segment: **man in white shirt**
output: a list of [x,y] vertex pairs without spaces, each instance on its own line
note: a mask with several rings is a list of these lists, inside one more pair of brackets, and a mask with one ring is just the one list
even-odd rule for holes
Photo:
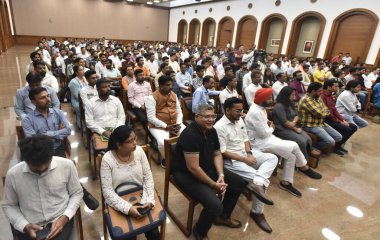
[[99,60],[95,65],[95,70],[97,74],[98,78],[101,78],[103,74],[103,73],[106,69],[106,61],[107,59],[105,54],[104,53],[100,53],[99,56]]
[[180,71],[180,67],[177,61],[176,60],[176,53],[172,53],[170,54],[169,65],[172,69],[172,70],[176,72],[176,73]]
[[96,87],[98,92],[98,96],[94,97],[88,101],[85,107],[85,117],[87,126],[91,131],[99,134],[109,138],[111,134],[111,130],[107,130],[104,128],[109,128],[113,129],[121,125],[125,125],[125,113],[121,101],[116,97],[110,95],[110,85],[107,81],[103,80],[97,80]]
[[273,97],[275,101],[279,93],[283,87],[287,86],[289,85],[285,82],[287,78],[285,74],[286,73],[279,73],[277,76],[277,81],[272,85],[273,93]]
[[43,57],[42,55],[43,61],[44,61],[49,65],[51,66],[51,57],[49,51],[46,50],[43,42],[42,41],[38,41],[38,47],[36,47],[35,51],[40,50],[42,51]]
[[81,58],[85,60],[90,57],[90,53],[86,51],[86,48],[85,47],[81,47],[81,53],[80,51],[77,55],[78,58]]
[[96,73],[97,72],[93,70],[89,70],[85,72],[85,78],[89,84],[80,89],[80,96],[82,100],[84,109],[86,105],[91,98],[98,96],[98,92],[96,88],[97,77]]
[[111,59],[108,59],[105,61],[106,65],[106,69],[103,70],[103,78],[108,81],[112,82],[116,81],[120,81],[121,79],[121,75],[119,70],[113,67]]
[[19,143],[22,161],[14,166],[8,171],[4,187],[2,207],[5,214],[11,224],[20,235],[19,239],[35,239],[38,232],[42,230],[45,224],[52,223],[51,227],[46,239],[54,239],[59,240],[70,239],[74,224],[73,218],[77,210],[80,206],[80,202],[83,196],[83,192],[79,180],[76,168],[71,160],[59,157],[53,157],[53,141],[50,137],[43,135],[37,135],[32,137],[21,140]]
[[121,66],[121,59],[119,58],[117,49],[113,49],[112,54],[112,55],[107,58],[110,59],[111,59],[113,64],[115,68],[115,69],[119,70]]
[[266,109],[264,108],[271,106],[272,102],[272,96],[273,90],[270,88],[264,88],[258,90],[255,95],[254,102],[250,108],[245,118],[248,136],[249,137],[251,146],[258,149],[263,152],[268,152],[284,158],[285,160],[282,179],[279,184],[279,187],[283,190],[287,191],[293,195],[299,197],[303,195],[293,186],[294,170],[296,166],[299,170],[299,171],[311,178],[316,179],[320,179],[322,176],[318,173],[312,170],[307,164],[307,162],[297,143],[293,141],[283,140],[273,135],[274,127],[273,122],[268,121]]
[[235,77],[231,78],[227,78],[227,85],[225,89],[221,91],[221,92],[219,95],[219,99],[221,104],[223,105],[226,100],[227,99],[233,97],[239,97],[239,96],[236,89],[237,83],[237,81]]
[[190,74],[187,71],[187,65],[184,63],[183,62],[180,66],[180,72],[177,72],[175,78],[178,85],[183,93],[190,93],[192,83],[192,79]]
[[151,53],[149,53],[147,57],[148,59],[149,60],[145,61],[145,67],[149,70],[151,77],[155,78],[159,71],[159,66],[157,60],[155,60],[155,55]]
[[46,63],[42,61],[37,61],[32,63],[36,72],[40,73],[40,74],[43,78],[41,83],[42,85],[50,87],[54,89],[57,94],[59,91],[59,84],[57,78],[49,72],[46,72]]
[[377,68],[373,68],[372,72],[368,74],[368,79],[373,83],[376,81],[379,76],[379,74],[380,68],[376,67]]
[[55,61],[56,61],[56,66],[61,69],[62,74],[65,75],[66,73],[66,68],[65,59],[67,59],[66,52],[66,50],[62,48],[60,51],[60,53],[58,57],[57,57]]
[[352,61],[352,59],[350,55],[350,53],[346,53],[344,57],[341,59],[345,61],[345,65],[348,66],[350,66]]
[[293,75],[294,72],[297,71],[297,62],[294,60],[291,61],[291,65],[288,69],[287,67],[286,73],[288,78],[291,79]]
[[258,70],[253,70],[251,73],[251,77],[252,81],[250,85],[244,89],[245,98],[248,105],[249,106],[251,106],[253,102],[255,96],[255,92],[263,87],[260,85],[261,77],[262,73]]
[[273,201],[269,199],[266,193],[266,190],[269,186],[269,179],[277,165],[278,159],[274,154],[261,152],[257,150],[253,150],[251,147],[244,122],[241,117],[243,106],[241,99],[234,97],[226,100],[226,101],[223,107],[225,114],[214,126],[217,132],[220,145],[220,150],[224,159],[224,167],[229,170],[241,176],[249,182],[248,187],[254,195],[250,216],[260,228],[271,234],[272,230],[267,222],[263,213],[264,208],[264,204],[273,205]]
[[260,65],[257,63],[252,63],[251,68],[250,66],[250,71],[243,76],[243,81],[242,86],[243,92],[245,88],[249,86],[252,82],[252,78],[251,77],[252,71],[256,70],[260,71],[259,68],[260,70]]

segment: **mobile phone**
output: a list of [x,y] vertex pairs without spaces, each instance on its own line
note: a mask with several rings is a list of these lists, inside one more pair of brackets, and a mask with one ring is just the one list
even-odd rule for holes
[[[141,216],[143,216],[147,214],[149,212],[151,208],[150,207],[146,207],[144,208],[138,208],[137,210]],[[132,206],[142,206],[142,204],[140,203],[136,203]]]
[[37,232],[36,235],[36,239],[38,240],[42,240],[46,239],[46,238],[50,232],[52,224],[53,223],[48,223],[42,230]]

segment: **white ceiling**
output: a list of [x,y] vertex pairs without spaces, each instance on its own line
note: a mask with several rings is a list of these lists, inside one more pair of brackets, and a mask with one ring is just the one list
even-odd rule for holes
[[168,8],[178,7],[198,3],[211,2],[216,0],[202,0],[198,1],[194,0],[118,0],[120,1],[131,2],[132,4],[134,3],[143,4],[147,4],[148,1],[152,2],[152,5],[155,6],[163,7]]

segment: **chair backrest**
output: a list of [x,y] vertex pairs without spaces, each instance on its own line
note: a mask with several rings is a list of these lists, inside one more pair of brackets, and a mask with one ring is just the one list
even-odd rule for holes
[[125,112],[126,112],[128,104],[127,90],[125,89],[121,89],[121,92],[119,98],[123,106]]
[[183,114],[183,121],[190,120],[194,119],[193,118],[192,107],[192,97],[185,97],[181,99],[181,107]]

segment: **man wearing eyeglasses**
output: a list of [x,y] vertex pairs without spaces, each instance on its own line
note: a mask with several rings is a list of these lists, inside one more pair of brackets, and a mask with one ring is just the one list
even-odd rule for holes
[[242,224],[238,220],[231,218],[231,214],[236,204],[240,194],[246,183],[241,177],[223,167],[223,158],[220,150],[220,146],[217,133],[213,127],[216,117],[213,107],[207,104],[200,104],[195,111],[195,119],[181,134],[176,145],[176,161],[173,161],[172,166],[173,177],[178,185],[193,199],[199,202],[204,207],[194,228],[193,233],[196,240],[206,239],[212,224],[223,225],[232,228],[240,228]]

